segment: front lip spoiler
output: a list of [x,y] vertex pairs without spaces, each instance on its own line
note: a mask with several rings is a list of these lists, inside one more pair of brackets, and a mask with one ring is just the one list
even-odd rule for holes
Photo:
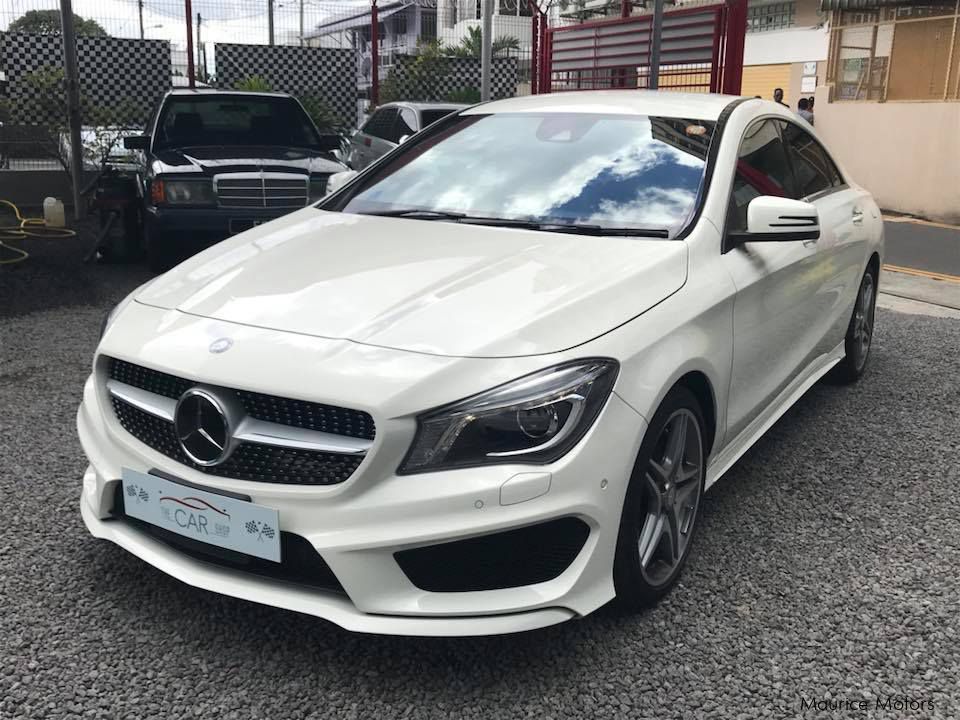
[[389,635],[445,637],[495,635],[527,631],[560,623],[578,616],[573,611],[563,608],[545,608],[510,614],[467,616],[395,616],[367,614],[358,610],[350,600],[340,595],[305,588],[287,583],[266,581],[258,577],[197,561],[183,555],[123,523],[97,518],[85,497],[80,498],[81,514],[88,530],[94,537],[111,541],[163,572],[189,585],[233,597],[323,618],[349,631]]

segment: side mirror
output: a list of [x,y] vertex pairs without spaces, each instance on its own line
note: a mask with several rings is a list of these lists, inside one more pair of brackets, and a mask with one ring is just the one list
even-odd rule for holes
[[398,144],[402,144],[406,142],[411,136],[409,134],[405,134],[399,138],[399,140]]
[[776,196],[759,196],[750,201],[747,210],[747,232],[729,232],[729,239],[734,243],[755,242],[782,242],[818,240],[820,236],[819,214],[815,205],[805,202]]
[[347,170],[341,172],[335,173],[329,176],[326,189],[326,194],[328,195],[340,189],[360,173],[354,170]]
[[132,150],[143,150],[145,151],[149,149],[151,138],[149,135],[135,135],[133,136],[127,136],[123,138],[123,144],[125,149]]

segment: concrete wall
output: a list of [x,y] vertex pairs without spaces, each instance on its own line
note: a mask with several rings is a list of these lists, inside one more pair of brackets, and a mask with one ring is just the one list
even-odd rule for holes
[[890,102],[886,103],[846,102],[828,103],[828,88],[820,87],[816,94],[815,118],[817,130],[840,162],[856,182],[871,191],[882,208],[915,215],[942,222],[960,224],[960,102]]

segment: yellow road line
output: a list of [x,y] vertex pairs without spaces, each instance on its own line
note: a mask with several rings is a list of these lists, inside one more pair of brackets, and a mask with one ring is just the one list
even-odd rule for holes
[[943,281],[960,283],[960,276],[946,274],[905,267],[893,265],[885,264],[882,269],[894,272],[908,274]]
[[955,225],[906,216],[896,216],[882,215],[883,220],[887,222],[904,223],[909,223],[951,230],[960,230],[960,225]]

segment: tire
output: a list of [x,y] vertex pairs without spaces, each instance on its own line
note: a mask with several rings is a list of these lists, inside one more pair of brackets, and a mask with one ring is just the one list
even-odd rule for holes
[[[614,562],[614,582],[618,605],[630,612],[637,612],[655,603],[668,593],[679,577],[691,549],[703,492],[706,465],[703,414],[697,399],[687,388],[678,385],[670,391],[653,417],[641,445],[624,501]],[[678,455],[677,446],[682,442],[682,454]],[[678,431],[681,426],[686,430],[681,436]]]
[[151,232],[148,222],[143,224],[143,247],[148,267],[153,271],[159,273],[165,272],[175,265],[177,260],[176,248],[171,241],[162,238]]
[[842,385],[856,382],[863,374],[866,368],[873,337],[877,288],[877,271],[869,265],[862,278],[845,338],[845,357],[834,367],[833,378]]

